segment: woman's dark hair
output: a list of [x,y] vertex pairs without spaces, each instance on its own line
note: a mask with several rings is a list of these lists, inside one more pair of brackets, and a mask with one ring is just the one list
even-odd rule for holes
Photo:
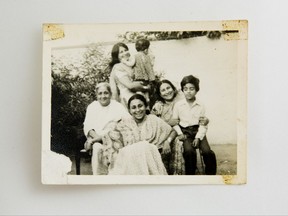
[[125,44],[120,42],[116,44],[115,44],[112,49],[111,54],[112,59],[110,63],[109,64],[111,68],[116,64],[121,62],[120,61],[118,57],[119,55],[119,51],[120,47],[122,47],[128,50],[129,50],[128,46]]
[[135,47],[137,51],[143,51],[149,48],[150,44],[149,40],[145,39],[138,39],[135,44]]
[[171,81],[165,79],[163,80],[162,80],[157,83],[156,90],[156,94],[157,98],[156,101],[158,100],[164,102],[166,101],[161,97],[160,89],[161,85],[165,83],[166,84],[170,85],[172,88],[174,92],[174,96],[173,99],[175,98],[178,93],[177,89],[176,88],[172,83]]
[[139,94],[135,94],[129,98],[128,103],[128,109],[130,109],[130,105],[132,101],[133,100],[138,99],[142,101],[144,104],[146,108],[147,106],[147,102],[144,96]]
[[180,84],[181,86],[181,90],[183,91],[184,86],[189,83],[194,85],[196,91],[198,92],[200,90],[199,86],[200,80],[197,78],[191,75],[187,76],[183,77],[183,78]]

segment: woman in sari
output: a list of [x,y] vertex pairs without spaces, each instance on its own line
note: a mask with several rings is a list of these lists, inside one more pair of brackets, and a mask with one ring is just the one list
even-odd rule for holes
[[[163,120],[154,115],[146,115],[147,102],[143,95],[135,94],[128,100],[128,107],[131,117],[123,119],[117,124],[115,131],[108,133],[106,139],[103,155],[105,160],[107,156],[107,160],[113,163],[113,167],[110,167],[109,174],[162,174],[166,174],[166,171],[164,167],[167,157],[171,152],[171,146],[177,134],[173,128]],[[121,144],[114,144],[120,141],[121,140]]]
[[[179,122],[172,119],[173,109],[176,102],[184,98],[183,94],[177,91],[176,87],[168,80],[161,80],[156,88],[156,94],[159,98],[155,103],[152,108],[151,113],[159,117],[169,124],[172,127],[178,124]],[[172,149],[171,158],[169,166],[170,173],[174,175],[185,175],[185,162],[182,154],[183,152],[183,142],[176,138]]]

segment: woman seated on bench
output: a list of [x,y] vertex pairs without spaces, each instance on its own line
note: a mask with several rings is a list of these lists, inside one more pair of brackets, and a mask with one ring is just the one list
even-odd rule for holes
[[94,175],[107,174],[107,169],[106,169],[99,165],[99,158],[98,156],[101,151],[102,147],[102,139],[105,134],[110,130],[113,125],[124,117],[130,116],[123,105],[118,102],[114,100],[111,100],[112,94],[110,86],[108,83],[99,83],[96,87],[96,94],[97,100],[93,101],[90,105],[88,105],[84,122],[84,132],[87,139],[86,143],[84,145],[85,149],[89,151],[92,150],[92,170]]
[[128,109],[131,115],[129,118],[124,118],[119,122],[117,124],[114,131],[110,131],[106,136],[104,136],[102,161],[108,165],[110,165],[109,170],[109,174],[122,175],[124,174],[129,175],[162,175],[167,174],[166,170],[164,166],[166,158],[170,158],[171,150],[171,145],[177,134],[173,128],[163,120],[154,115],[146,115],[147,102],[143,95],[135,94],[128,100]]

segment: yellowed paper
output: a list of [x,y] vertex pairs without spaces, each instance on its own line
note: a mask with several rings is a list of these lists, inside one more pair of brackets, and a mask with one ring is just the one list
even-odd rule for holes
[[[205,21],[172,23],[104,24],[44,24],[43,29],[42,118],[42,184],[67,184],[71,185],[102,184],[221,184],[225,185],[246,184],[246,175],[247,163],[246,159],[247,139],[247,69],[248,20],[235,20],[231,21]],[[206,114],[209,120],[207,136],[211,149],[215,152],[217,161],[217,174],[212,176],[205,174],[205,168],[201,164],[201,159],[198,152],[196,175],[101,175],[92,175],[91,161],[88,153],[80,153],[80,175],[76,175],[76,155],[81,149],[75,149],[84,144],[83,137],[83,121],[79,122],[75,116],[83,117],[87,107],[93,96],[93,92],[81,91],[89,85],[90,75],[98,78],[97,82],[109,79],[110,75],[106,77],[108,64],[111,60],[111,51],[114,44],[121,42],[126,43],[132,56],[136,54],[135,43],[135,36],[147,38],[150,42],[150,50],[154,57],[154,69],[160,79],[169,79],[181,93],[180,81],[183,77],[192,74],[200,79],[200,90],[196,95],[205,104]]]

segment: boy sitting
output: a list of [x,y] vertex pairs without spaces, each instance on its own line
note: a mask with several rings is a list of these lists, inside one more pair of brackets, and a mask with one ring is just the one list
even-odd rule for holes
[[204,117],[205,113],[205,109],[203,105],[196,99],[196,95],[199,90],[199,79],[191,75],[184,77],[181,82],[181,90],[183,91],[185,98],[177,102],[174,107],[173,112],[173,119],[179,120],[179,125],[174,126],[175,129],[180,136],[179,139],[183,140],[183,145],[184,149],[183,156],[185,160],[185,169],[187,175],[195,175],[197,160],[197,156],[196,149],[199,148],[202,153],[205,165],[205,175],[215,175],[216,173],[217,166],[215,153],[211,150],[208,142],[206,136],[206,134],[208,127],[202,124],[200,120]]

